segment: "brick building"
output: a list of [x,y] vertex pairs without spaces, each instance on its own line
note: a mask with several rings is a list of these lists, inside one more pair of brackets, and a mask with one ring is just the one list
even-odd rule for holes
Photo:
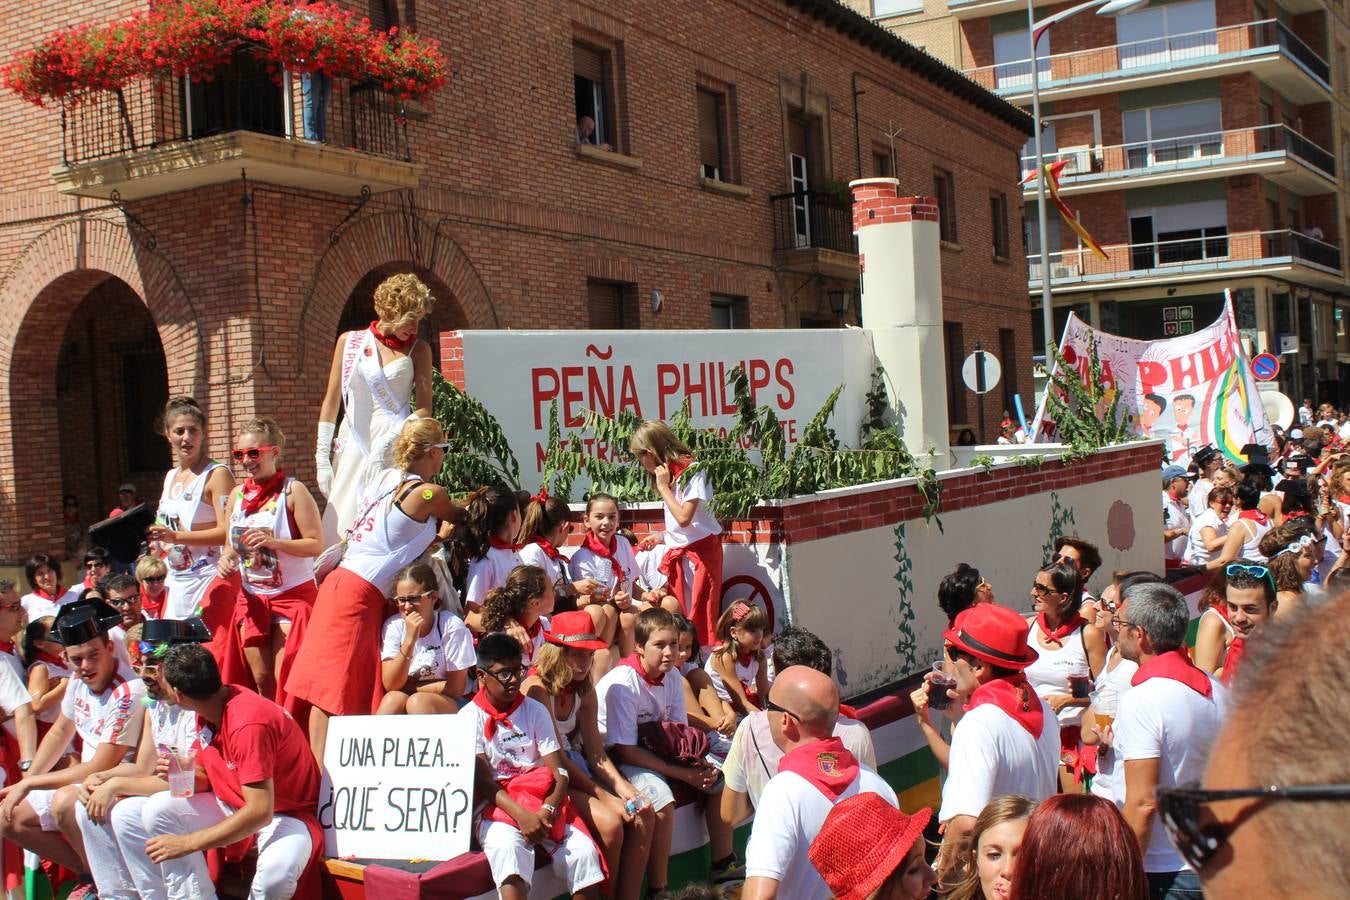
[[[1350,293],[1344,259],[1350,248],[1350,189],[1344,174],[1350,159],[1350,19],[1342,0],[1153,0],[1144,8],[1113,19],[1085,12],[1053,25],[1037,47],[1046,157],[1067,160],[1062,193],[1110,258],[1095,258],[1055,217],[1047,241],[1057,334],[1071,309],[1103,329],[1133,337],[1154,339],[1210,323],[1221,307],[1224,287],[1233,289],[1239,321],[1254,350],[1281,351],[1280,336],[1287,346],[1279,387],[1291,396],[1346,402],[1350,393]],[[1027,5],[1023,0],[848,0],[850,5],[1025,109],[1031,106],[1031,70]],[[1024,195],[1030,290],[1038,306],[1042,279],[1034,189]],[[1069,4],[1035,1],[1037,20],[1066,8]],[[1035,169],[1031,143],[1023,151],[1025,170]]]
[[[844,185],[858,175],[892,174],[928,194],[936,170],[959,189],[944,196],[943,288],[949,352],[956,366],[977,341],[1008,356],[1009,390],[1029,394],[1031,337],[1024,262],[1007,237],[1017,218],[1007,210],[1030,121],[1019,110],[831,0],[706,0],[677,4],[544,2],[482,5],[377,1],[361,8],[379,25],[398,24],[440,38],[454,70],[448,90],[406,110],[374,89],[335,83],[324,144],[304,141],[300,79],[273,85],[244,54],[209,84],[147,83],[64,110],[0,96],[0,118],[11,147],[0,177],[0,419],[7,425],[0,447],[0,561],[61,545],[61,495],[76,496],[86,525],[112,505],[116,484],[129,478],[153,501],[170,457],[152,422],[168,394],[194,394],[212,414],[211,448],[221,458],[239,421],[259,413],[275,416],[289,436],[288,469],[310,476],[312,429],[337,333],[373,319],[371,290],[388,273],[416,270],[439,298],[427,334],[451,328],[558,328],[811,327],[856,320],[857,271]],[[144,3],[36,0],[0,27],[0,56],[31,46],[50,29],[130,14]],[[579,145],[576,124],[583,113],[596,120],[595,144]],[[987,418],[998,418],[1005,395],[996,391]]]

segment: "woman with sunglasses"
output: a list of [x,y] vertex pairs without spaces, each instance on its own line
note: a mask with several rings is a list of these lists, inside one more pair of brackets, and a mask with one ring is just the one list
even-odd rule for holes
[[474,641],[465,623],[448,610],[441,609],[438,583],[431,566],[419,562],[408,566],[398,573],[392,599],[396,612],[385,621],[382,636],[381,661],[382,682],[386,692],[375,712],[380,715],[456,713],[465,692],[469,669],[475,665]]
[[1224,544],[1215,558],[1205,565],[1208,570],[1216,570],[1239,558],[1251,560],[1264,561],[1265,557],[1259,550],[1260,541],[1273,526],[1269,518],[1260,508],[1262,494],[1257,486],[1244,481],[1236,487],[1235,491],[1238,507],[1237,520],[1230,523],[1230,529]]
[[324,549],[319,507],[303,482],[287,477],[280,465],[286,439],[276,422],[269,418],[257,418],[241,425],[231,456],[246,477],[229,498],[229,539],[217,568],[224,578],[239,576],[240,586],[232,627],[239,633],[243,655],[259,694],[273,700],[286,664],[286,639],[298,622],[302,630],[318,594],[313,573],[313,559]]
[[1274,581],[1280,616],[1286,616],[1298,610],[1304,603],[1307,596],[1307,585],[1311,583],[1312,574],[1322,555],[1324,537],[1318,532],[1311,519],[1297,518],[1269,531],[1262,540],[1260,546]]
[[1192,520],[1184,558],[1185,564],[1191,566],[1205,566],[1218,555],[1225,543],[1229,529],[1228,520],[1234,501],[1234,492],[1228,487],[1216,487],[1209,491],[1207,508]]
[[1029,642],[1039,656],[1025,671],[1028,682],[1056,715],[1061,736],[1060,781],[1063,790],[1076,790],[1076,781],[1081,780],[1079,733],[1083,710],[1088,705],[1087,688],[1106,660],[1106,640],[1101,630],[1084,619],[1080,613],[1082,598],[1078,569],[1066,562],[1043,566],[1037,573],[1031,592],[1035,614],[1028,620],[1030,628]]
[[293,628],[290,639],[298,647],[294,663],[280,685],[284,691],[310,704],[309,733],[315,759],[323,759],[330,715],[369,715],[375,711],[383,694],[380,637],[389,592],[394,588],[400,570],[421,558],[437,538],[438,521],[453,520],[458,512],[446,491],[429,480],[441,471],[448,445],[440,425],[433,419],[408,420],[394,445],[396,468],[388,469],[371,485],[354,524],[341,562],[322,582],[307,626]]
[[149,619],[161,618],[166,595],[165,587],[168,569],[163,560],[151,554],[145,554],[137,560],[134,571],[140,590],[142,613]]

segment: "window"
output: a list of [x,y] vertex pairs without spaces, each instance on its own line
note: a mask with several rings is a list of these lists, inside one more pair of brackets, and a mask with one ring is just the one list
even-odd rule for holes
[[[1029,31],[1023,30],[993,35],[996,86],[1000,89],[1018,87],[1029,88],[1031,84],[1030,41]],[[1051,71],[1049,31],[1047,28],[1037,43],[1036,52],[1038,63],[1038,79],[1042,84],[1051,78]]]
[[573,44],[576,138],[578,143],[592,145],[605,149],[621,152],[614,93],[613,54],[610,50],[574,40]]
[[1178,204],[1141,210],[1131,210],[1129,214],[1131,241],[1132,269],[1147,269],[1178,263],[1228,257],[1227,201],[1219,199],[1185,204]]
[[696,89],[697,107],[697,117],[701,173],[702,178],[726,182],[733,181],[728,158],[727,121],[727,101],[726,94],[702,87]]
[[711,326],[715,329],[741,329],[750,327],[748,307],[748,298],[739,296],[712,294],[711,299]]
[[1016,405],[1015,396],[1018,391],[1018,358],[1016,344],[1016,335],[1013,329],[999,329],[999,354],[1002,371],[1003,401],[1005,410],[1011,415],[1015,415]]
[[1154,5],[1116,18],[1116,35],[1119,46],[1119,66],[1125,68],[1162,64],[1175,60],[1211,56],[1218,51],[1214,0],[1192,0],[1165,5]]
[[889,149],[874,145],[872,153],[872,177],[894,177],[891,153]]
[[963,327],[959,322],[943,322],[943,329],[948,393],[949,423],[965,422],[967,415],[965,396],[966,392],[962,378],[961,369],[965,357]]
[[1123,113],[1122,120],[1128,166],[1134,168],[1214,157],[1222,154],[1222,125],[1220,100],[1214,99],[1168,106],[1131,110]]
[[991,227],[993,246],[993,256],[1004,260],[1010,256],[1010,247],[1007,205],[1007,194],[1000,192],[990,192]]
[[939,214],[940,239],[944,241],[957,242],[955,191],[953,177],[951,172],[941,169],[934,169],[934,192],[937,199]]
[[368,10],[367,14],[372,31],[384,32],[399,24],[397,4],[394,0],[369,0],[367,6]]
[[923,0],[873,0],[872,7],[872,18],[877,18],[922,11],[924,7]]
[[613,282],[587,279],[587,295],[589,314],[589,326],[593,329],[635,329],[640,328],[636,284]]

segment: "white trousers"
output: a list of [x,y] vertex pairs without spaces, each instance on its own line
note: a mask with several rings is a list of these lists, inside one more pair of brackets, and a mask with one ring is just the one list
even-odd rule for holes
[[142,812],[149,797],[134,796],[121,798],[111,807],[107,822],[97,823],[90,819],[83,804],[77,804],[76,816],[85,845],[88,862],[101,900],[167,900],[161,869],[146,857],[133,857],[126,852],[125,847],[138,846],[143,849],[148,837],[143,825]]
[[[210,793],[199,793],[187,798],[175,798],[167,790],[147,798],[126,798],[114,805],[111,826],[103,826],[114,834],[126,868],[142,900],[213,900],[217,896],[203,853],[195,853],[157,865],[150,860],[145,845],[150,837],[166,834],[183,835],[217,824],[235,812]],[[250,900],[290,900],[311,857],[312,845],[308,830],[302,820],[278,814],[257,833],[258,861],[250,892]],[[139,799],[140,816],[137,824],[134,805],[120,819],[117,812],[130,799]],[[100,897],[122,895],[105,895],[100,873],[94,870]],[[90,867],[96,866],[90,849]],[[89,837],[81,823],[88,847]]]
[[[527,887],[531,884],[535,865],[535,847],[527,841],[515,825],[483,819],[479,828],[479,838],[484,853],[488,860],[494,883],[499,886],[512,876],[519,876]],[[604,874],[597,846],[585,833],[567,824],[560,845],[547,842],[543,846],[552,853],[552,866],[557,875],[567,883],[572,894],[604,881]]]

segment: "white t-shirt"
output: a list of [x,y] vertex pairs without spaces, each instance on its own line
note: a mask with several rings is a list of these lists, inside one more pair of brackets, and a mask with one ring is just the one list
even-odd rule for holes
[[525,545],[517,552],[522,564],[536,566],[544,571],[549,581],[556,586],[560,582],[569,581],[567,564],[569,560],[565,557],[561,560],[551,559],[540,544],[532,542]]
[[639,550],[635,553],[635,557],[641,582],[649,590],[656,590],[667,585],[668,577],[659,569],[669,548],[665,543],[658,543],[648,550]]
[[946,822],[959,815],[978,816],[990,799],[1009,794],[1018,794],[1039,802],[1057,791],[1060,744],[1058,724],[1054,714],[1042,700],[1043,726],[1039,739],[1035,738],[1013,718],[993,704],[985,703],[967,712],[953,729],[947,778],[943,786],[939,821]]
[[122,626],[118,625],[108,629],[108,636],[120,664],[130,669],[131,663],[128,651],[126,647],[126,631]]
[[[1171,497],[1167,492],[1163,490],[1162,495],[1163,510],[1165,514],[1164,525],[1164,530],[1170,530],[1182,528],[1189,528],[1191,517],[1185,505]],[[1186,550],[1188,535],[1184,533],[1164,543],[1165,558],[1169,560],[1181,560]]]
[[61,708],[62,714],[73,722],[82,740],[82,762],[89,762],[101,743],[113,743],[127,748],[127,756],[133,753],[141,735],[143,708],[139,700],[145,693],[144,681],[134,676],[129,667],[119,664],[118,671],[106,689],[97,695],[82,679],[72,678],[62,699]]
[[713,495],[710,483],[705,472],[700,471],[684,479],[675,481],[671,486],[676,501],[682,504],[692,499],[697,499],[701,501],[697,506],[693,518],[687,526],[680,526],[668,506],[663,506],[665,529],[664,542],[672,546],[686,546],[710,535],[721,534],[721,527],[709,508]]
[[476,609],[481,607],[488,592],[493,589],[504,585],[511,571],[522,563],[520,555],[514,550],[489,547],[485,556],[470,562],[467,575],[464,602],[466,609]]
[[[1099,751],[1097,757],[1097,774],[1092,778],[1091,793],[1116,802],[1115,785],[1119,782],[1123,783],[1123,770],[1120,770],[1119,754],[1114,747],[1102,753],[1099,744]],[[1116,692],[1118,714],[1119,704],[1125,693],[1131,689],[1130,681],[1139,666],[1136,662],[1121,658],[1109,672],[1105,666],[1096,680],[1096,688],[1100,689],[1108,686]],[[1118,648],[1113,647],[1107,656],[1107,666],[1118,652]],[[1123,796],[1119,802],[1123,802]]]
[[[1204,774],[1208,752],[1228,712],[1228,691],[1210,675],[1212,695],[1208,698],[1172,678],[1153,677],[1130,689],[1120,700],[1115,725],[1114,753],[1118,756],[1121,775],[1116,781],[1116,802],[1125,803],[1124,765],[1131,760],[1159,759],[1159,788],[1174,787],[1199,778]],[[1155,817],[1144,864],[1147,873],[1177,872],[1189,868],[1168,839],[1160,817]]]
[[638,726],[653,721],[669,721],[687,725],[687,714],[684,694],[683,677],[676,669],[668,672],[659,686],[649,686],[641,675],[630,666],[620,663],[605,674],[596,688],[598,703],[598,724],[605,746],[619,745],[636,746]]
[[835,803],[864,792],[877,793],[898,809],[898,800],[892,788],[874,771],[861,766],[857,776],[835,801],[795,772],[779,772],[767,784],[760,799],[746,851],[746,877],[771,877],[779,882],[777,896],[781,900],[826,900],[833,896],[809,857],[809,848]]
[[[468,669],[475,664],[476,658],[472,635],[466,625],[457,617],[445,610],[436,610],[434,625],[427,635],[416,638],[408,669],[409,678],[416,682],[444,679],[450,672]],[[390,660],[400,655],[406,634],[406,621],[402,615],[397,614],[388,618],[383,626],[381,660]]]
[[592,579],[607,587],[611,591],[622,590],[633,593],[633,582],[639,577],[639,569],[632,544],[623,536],[614,536],[614,558],[619,564],[623,572],[621,585],[610,560],[602,557],[583,545],[574,552],[569,563],[569,576],[573,582],[585,579]]
[[16,710],[25,703],[31,703],[32,697],[25,683],[13,670],[10,666],[0,664],[0,708],[7,720],[4,725],[14,734],[12,719]]
[[[741,720],[734,735],[722,769],[727,789],[747,794],[752,804],[758,808],[763,790],[771,778],[778,773],[778,767],[784,753],[773,740],[766,711],[755,711]],[[832,732],[865,768],[876,769],[875,751],[869,729],[860,721],[840,716]]]
[[204,741],[209,743],[210,734],[209,729],[204,736],[199,728],[195,712],[180,707],[175,704],[159,701],[152,706],[149,714],[152,718],[152,736],[158,749],[163,747],[180,756],[199,751]]
[[[1083,624],[1064,637],[1062,643],[1056,648],[1046,648],[1037,639],[1042,633],[1038,621],[1033,619],[1030,629],[1029,643],[1038,653],[1037,659],[1023,671],[1027,680],[1040,697],[1071,694],[1070,675],[1074,673],[1090,676],[1090,666],[1086,650]],[[1080,724],[1083,707],[1065,705],[1056,716],[1060,727]]]
[[1193,519],[1187,539],[1187,548],[1184,562],[1195,565],[1203,565],[1217,557],[1221,550],[1206,550],[1202,532],[1205,527],[1213,528],[1216,536],[1225,536],[1228,531],[1228,524],[1214,509],[1208,509]]
[[459,714],[474,716],[475,752],[486,756],[498,781],[508,779],[535,767],[542,756],[560,750],[551,713],[545,706],[532,698],[526,697],[522,705],[510,714],[511,728],[500,724],[490,740],[484,736],[484,727],[488,719],[486,712],[475,703],[467,704]]
[[54,602],[35,593],[30,593],[23,596],[21,601],[30,623],[42,618],[55,615],[59,608],[78,599],[79,595],[84,589],[83,584],[79,584],[67,590]]
[[1214,486],[1209,479],[1201,478],[1194,483],[1188,496],[1188,510],[1193,520],[1208,509],[1208,501],[1209,495]]
[[[749,663],[743,665],[733,652],[733,669],[736,677],[748,696],[755,693],[757,689],[756,679],[760,666],[759,654],[752,655]],[[729,690],[716,666],[716,655],[710,655],[704,665],[704,669],[710,678],[719,698],[726,702],[731,702],[731,696]]]

